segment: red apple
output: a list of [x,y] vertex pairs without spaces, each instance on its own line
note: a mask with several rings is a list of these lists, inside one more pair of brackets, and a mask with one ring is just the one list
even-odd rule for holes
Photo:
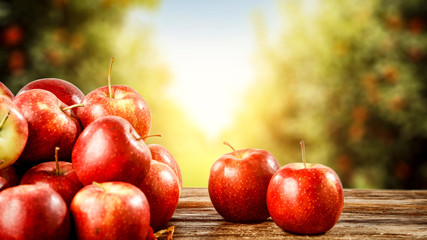
[[142,182],[148,172],[150,167],[151,155],[147,146],[129,122],[122,118],[117,116],[108,116],[97,119],[85,128],[77,140],[72,153],[72,162],[76,172],[81,182],[85,185],[90,184],[94,181],[100,182],[115,181],[119,181],[128,182],[136,185]]
[[[70,106],[77,104],[80,104],[83,100],[85,96],[80,89],[73,84],[65,80],[60,79],[56,78],[44,78],[42,79],[34,80],[23,87],[17,94],[17,96],[26,91],[33,89],[41,89],[46,90],[52,93],[60,100],[67,105]],[[76,113],[76,107],[72,110]]]
[[119,116],[129,121],[139,135],[142,137],[148,136],[151,128],[151,113],[148,104],[140,94],[129,86],[117,85],[111,86],[110,76],[111,74],[111,64],[110,66],[110,73],[108,79],[108,86],[98,88],[87,94],[83,101],[84,107],[77,109],[77,114],[84,128],[86,127],[92,122],[101,117],[110,115]]
[[267,191],[267,203],[269,212],[274,222],[285,231],[300,234],[319,234],[324,233],[331,229],[337,222],[342,212],[344,201],[343,188],[340,180],[337,174],[330,168],[321,164],[315,164],[305,163],[304,145],[301,141],[303,156],[303,163],[291,163],[278,170],[272,178]]
[[149,204],[143,192],[138,188],[131,184],[122,182],[105,182],[101,183],[90,184],[84,187],[77,193],[72,202],[70,208],[75,224],[77,237],[81,240],[88,239],[102,239],[106,240],[113,239],[145,239],[149,229],[150,213]]
[[66,203],[64,201],[58,193],[45,184],[36,184],[32,185],[21,185],[8,188],[0,192],[0,239],[32,240],[33,239],[68,239],[70,232],[70,218]]
[[180,193],[180,187],[178,178],[173,170],[169,166],[164,163],[152,160],[150,170],[144,180],[138,187],[143,191],[147,198],[150,206],[150,226],[157,231],[165,227],[171,218],[177,206]]
[[18,185],[19,181],[19,177],[13,165],[6,168],[0,170],[0,177],[4,178],[8,183],[9,186],[14,186]]
[[20,184],[26,184],[45,183],[60,194],[68,206],[69,206],[74,196],[83,186],[81,182],[80,182],[74,169],[72,163],[63,161],[58,161],[57,151],[58,153],[59,148],[56,148],[55,155],[55,161],[41,163],[35,166],[30,169],[23,175],[21,179]]
[[38,89],[34,89],[23,92],[15,98],[14,103],[18,106],[28,122],[29,134],[26,146],[17,163],[26,166],[33,166],[42,161],[54,161],[54,150],[56,146],[61,147],[60,158],[70,162],[73,145],[80,133],[80,125],[78,119],[72,111],[52,93],[45,90]]
[[234,151],[223,155],[211,166],[208,187],[209,195],[213,205],[217,211],[225,220],[235,222],[253,222],[265,220],[269,217],[266,201],[266,194],[269,181],[279,167],[279,164],[272,154],[266,150],[256,149],[244,149],[236,151],[227,143]]
[[172,154],[164,147],[158,144],[150,144],[148,145],[147,145],[150,150],[152,158],[152,159],[162,163],[164,163],[170,167],[175,173],[178,178],[179,182],[180,192],[182,191],[182,185],[183,187],[182,178],[182,174],[179,165]]
[[15,99],[14,98],[14,96],[12,92],[1,82],[0,83],[0,96],[4,96],[10,99],[11,100]]
[[28,126],[27,121],[24,116],[20,110],[9,98],[0,95],[0,170],[8,167],[15,163],[23,151],[27,142],[28,138]]

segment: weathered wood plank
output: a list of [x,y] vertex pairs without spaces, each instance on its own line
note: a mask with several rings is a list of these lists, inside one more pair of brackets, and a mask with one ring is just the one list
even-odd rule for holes
[[307,239],[311,238],[324,239],[427,239],[427,190],[416,190],[412,191],[402,190],[359,190],[345,189],[344,210],[337,225],[324,235],[304,236],[287,233],[278,228],[270,218],[263,222],[251,224],[242,224],[225,222],[212,205],[206,188],[185,188],[180,199],[177,209],[169,224],[175,226],[174,239]]

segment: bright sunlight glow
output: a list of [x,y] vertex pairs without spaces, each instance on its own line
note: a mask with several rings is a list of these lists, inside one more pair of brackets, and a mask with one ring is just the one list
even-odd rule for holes
[[[255,53],[254,43],[255,39],[253,21],[253,12],[259,2],[255,1],[231,2],[225,1],[221,3],[209,1],[183,2],[164,0],[161,5],[159,12],[148,14],[142,10],[134,9],[128,13],[128,22],[132,24],[139,22],[153,24],[156,45],[171,71],[172,75],[171,83],[168,89],[168,93],[171,97],[206,135],[210,138],[215,138],[228,126],[232,123],[236,111],[243,107],[243,95],[254,80],[254,64],[253,57]],[[268,6],[273,9],[273,2],[271,1]]]
[[251,81],[252,69],[250,64],[246,55],[247,51],[244,46],[240,46],[232,43],[218,43],[213,42],[195,43],[191,43],[173,47],[169,51],[169,60],[174,76],[173,82],[169,89],[171,94],[204,132],[209,137],[213,137],[230,124],[237,109],[241,107],[243,94]]

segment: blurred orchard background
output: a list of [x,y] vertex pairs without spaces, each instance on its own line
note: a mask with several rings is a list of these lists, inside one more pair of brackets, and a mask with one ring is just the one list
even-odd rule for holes
[[238,1],[108,0],[79,1],[63,0],[0,0],[0,80],[16,94],[22,86],[33,80],[48,77],[62,78],[75,84],[86,94],[96,88],[106,85],[110,58],[115,57],[112,73],[113,84],[126,84],[137,90],[149,104],[152,114],[152,134],[162,134],[162,138],[151,138],[147,143],[159,143],[168,148],[180,164],[185,187],[206,187],[211,166],[216,159],[230,150],[222,141],[227,140],[236,148],[261,148],[270,151],[282,165],[301,160],[299,140],[305,139],[308,162],[324,163],[337,171],[345,188],[427,188],[427,4],[421,0],[398,1],[344,0],[257,0]]

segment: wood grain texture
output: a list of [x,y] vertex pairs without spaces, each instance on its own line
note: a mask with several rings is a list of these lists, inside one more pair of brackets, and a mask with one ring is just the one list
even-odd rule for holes
[[211,202],[206,188],[184,188],[176,210],[169,224],[175,226],[174,239],[313,239],[427,239],[427,190],[361,190],[345,189],[344,209],[339,221],[330,231],[322,235],[308,236],[291,234],[283,231],[278,227],[274,223],[270,218],[263,222],[251,224],[242,224],[227,222],[217,213]]

